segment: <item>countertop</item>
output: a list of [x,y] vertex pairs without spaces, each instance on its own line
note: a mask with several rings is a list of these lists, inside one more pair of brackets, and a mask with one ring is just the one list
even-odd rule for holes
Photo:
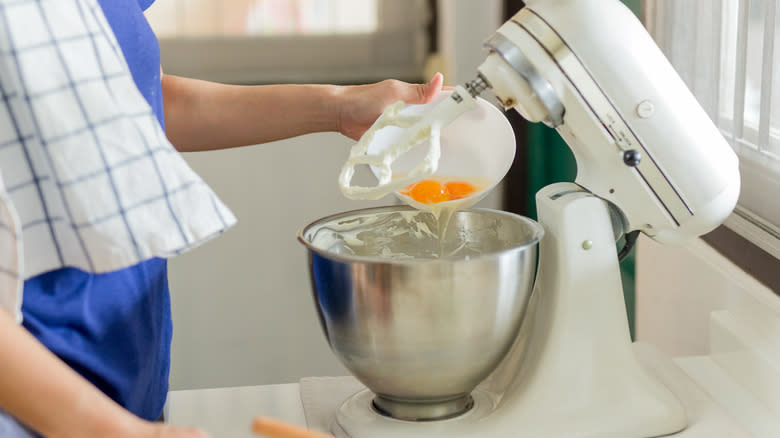
[[[298,383],[174,391],[170,392],[166,409],[166,421],[171,424],[204,428],[215,438],[249,438],[255,436],[250,433],[251,420],[256,416],[268,416],[305,427],[307,423]],[[682,432],[669,436],[675,438],[754,438],[718,405],[671,360],[654,348],[644,345],[636,345],[637,355],[650,373],[663,380],[683,402],[689,419],[689,426]]]

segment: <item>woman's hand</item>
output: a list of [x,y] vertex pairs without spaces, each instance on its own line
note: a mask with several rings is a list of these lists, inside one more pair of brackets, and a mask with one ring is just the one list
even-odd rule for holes
[[442,88],[443,76],[437,73],[427,84],[412,84],[396,80],[387,80],[369,85],[347,86],[312,84],[288,84],[249,86],[229,85],[164,75],[162,80],[165,114],[166,134],[179,151],[189,152],[259,144],[316,132],[338,132],[353,139],[359,139],[388,106],[400,100],[412,104],[424,104],[434,99]]
[[0,386],[0,408],[16,420],[43,435],[52,438],[91,437],[104,438],[209,438],[205,432],[144,421],[123,408],[100,391],[47,349],[23,327],[17,323],[10,313],[0,309]]
[[386,107],[400,100],[410,104],[421,104],[428,103],[436,97],[442,88],[443,76],[439,72],[426,84],[412,84],[392,79],[373,84],[344,87],[340,97],[338,129],[340,133],[355,140],[359,139],[363,134],[379,117]]

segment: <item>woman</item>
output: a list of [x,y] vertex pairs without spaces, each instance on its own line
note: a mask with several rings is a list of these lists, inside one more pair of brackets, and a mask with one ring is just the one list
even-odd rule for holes
[[301,85],[229,86],[161,74],[158,44],[142,13],[155,0],[0,0],[0,133],[0,304],[0,317],[0,436],[97,437],[204,437],[204,432],[158,424],[167,391],[171,323],[165,259],[222,232],[235,219],[203,182],[186,166],[178,153],[257,144],[313,132],[336,131],[357,140],[387,105],[397,100],[423,104],[434,98],[441,88],[441,74],[421,86],[391,80],[364,86]]

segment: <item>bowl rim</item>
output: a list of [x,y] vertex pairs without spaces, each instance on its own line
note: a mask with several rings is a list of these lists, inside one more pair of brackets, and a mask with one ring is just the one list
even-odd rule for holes
[[297,232],[297,240],[311,251],[329,259],[343,262],[356,263],[378,263],[401,266],[406,265],[433,264],[451,264],[500,255],[505,253],[523,251],[533,246],[537,246],[545,233],[544,227],[538,222],[528,217],[506,211],[486,208],[474,208],[459,210],[455,214],[461,212],[486,212],[521,220],[529,225],[535,231],[532,238],[526,243],[498,251],[459,258],[447,259],[405,259],[401,260],[384,258],[375,256],[359,256],[339,254],[316,247],[304,237],[307,230],[316,224],[347,216],[367,213],[387,211],[419,211],[424,214],[426,212],[407,205],[390,205],[384,206],[356,209],[324,216],[300,227]]

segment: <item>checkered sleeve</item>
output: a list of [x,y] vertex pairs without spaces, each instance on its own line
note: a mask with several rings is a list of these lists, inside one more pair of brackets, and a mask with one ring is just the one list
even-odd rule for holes
[[17,321],[21,321],[21,304],[22,282],[21,278],[22,266],[22,260],[21,230],[16,212],[3,183],[2,174],[0,174],[0,307],[15,317]]
[[24,279],[65,265],[93,272],[108,272],[154,257],[165,257],[183,252],[220,233],[235,222],[234,216],[168,141],[150,106],[136,87],[117,42],[96,0],[0,0],[0,169],[4,175],[7,195],[17,210],[24,249]]

